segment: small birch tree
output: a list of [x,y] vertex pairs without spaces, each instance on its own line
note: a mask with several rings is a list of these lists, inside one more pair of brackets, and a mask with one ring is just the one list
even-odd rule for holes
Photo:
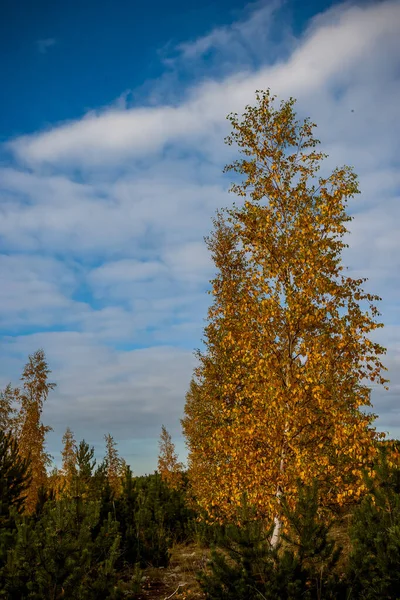
[[51,463],[50,455],[45,451],[45,442],[46,434],[51,431],[51,427],[43,425],[41,418],[44,403],[50,391],[55,388],[57,384],[48,382],[48,377],[51,372],[47,364],[44,351],[40,349],[30,356],[24,370],[21,378],[23,385],[19,391],[17,399],[21,405],[17,421],[17,427],[18,447],[21,458],[30,461],[31,481],[26,495],[25,508],[28,513],[33,512],[37,503],[39,489],[46,484],[47,476],[46,469]]
[[122,478],[124,463],[120,457],[117,448],[117,444],[110,433],[105,435],[106,447],[105,463],[106,467],[106,475],[111,489],[116,497],[118,497],[122,489]]
[[0,392],[0,429],[4,434],[13,433],[15,429],[16,423],[16,414],[15,403],[18,398],[19,390],[12,388],[11,384],[8,384],[4,390]]
[[77,473],[77,445],[73,433],[69,427],[67,427],[62,439],[63,449],[61,453],[62,457],[62,463],[61,474],[63,481],[63,489],[68,495],[72,490],[74,480],[75,481]]
[[178,461],[178,456],[175,450],[175,445],[173,444],[171,436],[168,432],[164,425],[162,426],[159,443],[158,468],[158,472],[160,473],[162,479],[173,489],[179,489],[183,483],[183,478],[182,474],[183,468],[183,464]]

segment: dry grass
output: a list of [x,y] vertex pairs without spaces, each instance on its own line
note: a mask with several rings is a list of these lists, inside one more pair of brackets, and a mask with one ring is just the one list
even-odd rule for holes
[[204,595],[201,591],[198,583],[196,577],[198,571],[204,568],[211,552],[193,543],[188,545],[178,544],[171,549],[171,557],[169,566],[165,568],[155,568],[151,567],[145,570],[143,574],[142,590],[140,594],[136,596],[137,600],[165,600],[168,598],[179,600],[199,600],[204,599]]
[[350,511],[348,513],[343,515],[340,520],[332,528],[330,533],[332,537],[338,545],[342,548],[342,552],[337,567],[338,572],[342,571],[344,568],[351,550],[351,544],[350,540],[349,531],[352,515]]

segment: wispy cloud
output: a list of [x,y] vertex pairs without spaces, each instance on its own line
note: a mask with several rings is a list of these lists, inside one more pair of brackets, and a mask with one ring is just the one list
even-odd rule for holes
[[[366,7],[346,7],[340,11],[336,9],[318,21],[318,27],[313,23],[303,39],[298,40],[295,49],[286,61],[263,65],[259,70],[234,73],[220,80],[211,80],[195,85],[187,91],[186,97],[180,104],[173,106],[141,107],[124,110],[112,109],[90,113],[80,120],[65,124],[34,135],[17,138],[9,146],[19,159],[33,166],[37,164],[66,164],[78,166],[115,164],[125,159],[157,154],[169,143],[197,143],[203,139],[205,133],[216,128],[221,135],[225,129],[225,114],[230,111],[238,111],[252,100],[255,89],[268,86],[281,95],[295,94],[305,105],[325,93],[331,93],[330,100],[334,99],[335,89],[343,89],[344,97],[366,80],[371,84],[372,73],[380,86],[393,76],[399,53],[398,25],[400,21],[400,3],[386,2]],[[185,51],[199,54],[195,46],[211,42],[200,41],[191,44]],[[219,37],[215,30],[210,35],[212,39]],[[389,47],[393,52],[392,56],[386,55]],[[382,70],[383,59],[386,64]]]
[[[89,427],[93,441],[101,440],[107,423],[112,424],[116,438],[155,439],[150,460],[155,465],[158,432],[163,421],[176,435],[193,364],[191,349],[199,346],[209,297],[205,293],[214,270],[202,238],[209,233],[215,209],[233,202],[226,192],[230,181],[220,172],[234,151],[222,144],[229,127],[224,116],[254,102],[254,90],[269,87],[282,98],[297,97],[299,116],[309,116],[318,123],[324,150],[330,154],[329,166],[351,163],[359,174],[362,194],[350,207],[354,214],[345,261],[352,273],[369,277],[368,289],[383,296],[382,315],[388,327],[380,331],[381,342],[389,347],[387,361],[392,381],[390,394],[373,393],[380,427],[400,435],[400,413],[398,406],[400,346],[399,269],[400,243],[398,235],[400,188],[399,169],[400,133],[397,108],[400,102],[400,2],[387,2],[338,5],[315,18],[299,39],[288,30],[276,41],[276,31],[280,29],[279,5],[251,5],[240,21],[212,31],[204,37],[181,44],[169,56],[168,71],[192,68],[197,75],[171,101],[163,102],[161,93],[174,79],[154,81],[149,93],[159,97],[156,105],[133,106],[130,100],[87,114],[80,119],[8,141],[5,147],[11,154],[11,166],[0,170],[0,210],[1,290],[0,301],[5,335],[0,347],[2,381],[6,384],[10,373],[17,373],[28,353],[43,345],[59,385],[45,414],[60,440],[65,420],[83,436]],[[204,77],[211,52],[214,62],[208,78]],[[232,48],[235,59],[227,64]]]
[[273,0],[269,2],[262,0],[247,5],[242,12],[240,19],[224,26],[213,29],[202,37],[180,43],[174,47],[167,46],[162,55],[164,63],[171,68],[189,69],[198,68],[202,65],[207,71],[209,77],[217,72],[219,76],[240,70],[247,67],[252,68],[258,67],[267,62],[272,62],[279,52],[287,50],[283,45],[291,31],[285,27],[284,22],[280,22],[279,39],[273,35],[277,19],[284,4],[281,0]]
[[57,41],[53,38],[46,38],[44,39],[40,39],[36,41],[36,45],[39,52],[39,53],[43,54],[47,53],[48,49],[55,45]]

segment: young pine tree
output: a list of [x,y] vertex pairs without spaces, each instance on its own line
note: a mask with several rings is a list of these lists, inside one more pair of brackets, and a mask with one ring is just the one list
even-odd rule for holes
[[85,500],[90,499],[95,499],[97,496],[94,484],[94,471],[96,463],[96,459],[94,457],[94,447],[90,447],[88,443],[83,439],[78,446],[76,454],[76,473],[73,479],[72,486],[72,494]]
[[299,486],[295,507],[291,510],[282,498],[282,505],[288,527],[282,537],[282,544],[272,549],[270,542],[270,537],[273,527],[268,531],[260,520],[254,519],[254,507],[251,512],[245,501],[242,506],[242,514],[238,525],[229,525],[221,528],[217,544],[218,550],[214,547],[208,571],[199,574],[199,580],[208,600],[230,600],[231,598],[247,600],[261,598],[268,600],[296,600],[300,598],[307,600],[338,600],[348,598],[346,583],[341,581],[335,571],[340,552],[329,535],[330,524],[325,523],[318,514],[318,489],[316,484],[310,487]]
[[118,559],[120,538],[118,530],[118,523],[110,517],[100,523],[99,503],[92,501],[82,502],[80,498],[74,499],[65,497],[59,501],[47,501],[37,519],[24,519],[19,522],[14,549],[9,553],[6,569],[5,592],[8,600],[18,600],[27,598],[57,600],[63,598],[86,600],[110,599],[115,598],[117,579],[116,563]]
[[18,442],[19,452],[22,459],[30,460],[30,467],[32,476],[25,503],[25,509],[29,514],[34,511],[38,498],[39,489],[46,485],[46,468],[50,463],[50,457],[45,448],[45,435],[52,429],[42,424],[41,417],[44,403],[50,391],[57,385],[48,381],[48,377],[50,373],[43,350],[39,350],[29,357],[28,362],[25,366],[21,379],[24,384],[17,397],[20,404],[20,409],[18,417]]
[[164,425],[162,427],[159,443],[158,472],[160,473],[162,480],[166,482],[172,489],[178,489],[182,487],[183,483],[183,477],[182,473],[183,469],[183,464],[178,461],[178,456],[175,451],[175,447],[169,434]]
[[363,499],[360,506],[354,511],[351,529],[352,548],[349,564],[349,576],[353,597],[369,600],[378,600],[382,598],[400,598],[400,469],[399,456],[397,451],[397,459],[393,460],[393,455],[389,446],[383,446],[377,460],[371,477],[366,475],[366,484],[369,492]]
[[126,465],[122,479],[122,492],[116,503],[116,516],[120,526],[122,558],[125,564],[135,564],[139,560],[138,543],[136,532],[135,513],[137,499],[137,495],[134,478],[130,467]]
[[8,550],[11,548],[15,540],[16,524],[17,515],[22,512],[25,498],[26,491],[30,483],[29,464],[27,460],[20,457],[16,440],[12,437],[10,433],[6,434],[0,430],[0,585],[1,590],[3,586],[3,568],[5,564]]
[[241,121],[236,114],[230,116],[233,131],[227,142],[237,144],[243,156],[225,169],[234,171],[243,178],[231,188],[244,201],[243,205],[220,212],[214,222],[214,232],[208,243],[217,271],[212,287],[213,300],[205,330],[205,351],[198,353],[199,364],[187,396],[183,426],[189,449],[189,473],[192,487],[200,505],[212,519],[235,518],[243,491],[247,491],[249,502],[266,521],[276,518],[272,544],[278,543],[282,521],[281,496],[294,506],[298,477],[304,485],[319,480],[321,501],[326,508],[356,501],[363,490],[362,469],[374,456],[377,434],[372,426],[375,416],[362,410],[362,406],[370,406],[370,383],[383,384],[381,356],[385,349],[368,337],[380,324],[375,320],[379,314],[374,303],[380,298],[362,291],[363,279],[353,279],[345,274],[341,261],[346,225],[351,219],[347,212],[347,201],[358,193],[357,177],[349,167],[336,168],[330,175],[317,177],[325,156],[317,151],[312,122],[297,122],[292,98],[277,107],[269,91],[257,93],[257,105],[247,107]]
[[275,560],[278,553],[270,547],[269,532],[265,530],[261,522],[254,519],[254,511],[248,506],[244,494],[241,505],[239,521],[235,524],[231,523],[223,527],[218,527],[217,540],[212,546],[211,559],[209,563],[209,568],[198,573],[198,580],[207,600],[254,600],[264,597],[270,600],[281,596],[271,595],[276,593],[275,583]]
[[311,486],[304,486],[299,482],[295,507],[291,509],[283,498],[282,506],[287,526],[281,537],[283,550],[277,556],[277,567],[276,572],[277,586],[284,592],[290,592],[294,598],[300,597],[306,599],[326,600],[330,599],[337,600],[347,597],[347,589],[345,581],[340,580],[337,570],[337,566],[342,550],[336,543],[330,533],[334,520],[327,521],[325,517],[321,516],[319,509],[319,495],[318,484],[315,480]]

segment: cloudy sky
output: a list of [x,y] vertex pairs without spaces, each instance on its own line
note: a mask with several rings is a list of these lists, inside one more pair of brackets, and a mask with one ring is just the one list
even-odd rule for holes
[[231,178],[221,170],[236,152],[222,143],[229,131],[226,115],[254,102],[254,90],[270,88],[280,98],[296,97],[299,116],[314,119],[331,167],[351,163],[359,175],[362,193],[349,206],[354,217],[344,261],[353,276],[368,276],[367,290],[382,296],[381,311],[385,327],[376,337],[389,349],[385,360],[391,381],[389,392],[374,390],[373,399],[378,429],[400,437],[400,278],[400,169],[400,2],[257,1],[246,5],[242,0],[173,0],[169,2],[133,3],[129,0],[5,1],[0,9],[0,56],[2,89],[0,99],[0,385],[16,384],[28,354],[43,346],[57,387],[48,399],[43,420],[54,428],[48,439],[48,448],[58,463],[64,427],[70,426],[79,440],[85,437],[102,457],[104,433],[110,432],[136,473],[152,472],[156,467],[158,439],[162,423],[170,431],[183,460],[186,456],[179,420],[183,415],[185,395],[195,362],[193,350],[201,346],[202,331],[210,298],[206,293],[214,270],[202,237],[210,232],[214,211],[235,201],[228,193]]

